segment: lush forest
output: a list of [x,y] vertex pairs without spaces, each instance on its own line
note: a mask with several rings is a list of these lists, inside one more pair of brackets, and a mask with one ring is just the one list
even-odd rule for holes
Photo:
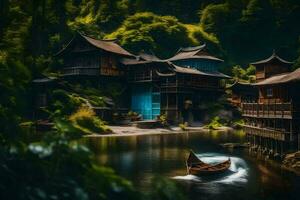
[[[27,119],[30,106],[31,80],[43,74],[50,74],[62,64],[52,56],[65,45],[72,37],[76,31],[98,38],[117,38],[119,43],[131,52],[136,53],[142,50],[153,51],[158,57],[165,58],[172,55],[180,47],[206,43],[210,51],[225,60],[224,71],[228,73],[239,74],[248,72],[238,67],[231,67],[238,65],[246,68],[247,63],[269,56],[274,49],[284,58],[295,62],[295,68],[300,62],[300,28],[299,24],[300,14],[300,0],[145,0],[0,0],[0,144],[0,189],[1,197],[5,194],[18,199],[89,199],[106,199],[120,197],[125,199],[140,198],[130,183],[117,176],[109,169],[97,167],[93,162],[92,154],[84,147],[73,141],[79,138],[77,128],[69,125],[63,119],[53,115],[56,129],[55,133],[45,134],[45,138],[35,145],[27,141],[26,134],[30,133],[30,123]],[[171,199],[176,186],[170,185],[170,191],[155,190],[154,194],[149,194],[148,198],[159,199]],[[95,184],[99,184],[101,189],[96,188]],[[167,184],[162,181],[161,185]]]

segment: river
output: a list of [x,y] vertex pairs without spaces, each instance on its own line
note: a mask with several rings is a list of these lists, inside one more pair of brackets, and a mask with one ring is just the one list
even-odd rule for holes
[[[132,181],[135,186],[141,190],[146,190],[149,185],[151,178],[158,175],[172,179],[178,182],[189,199],[212,200],[272,200],[296,200],[300,199],[300,177],[281,169],[277,164],[258,159],[253,155],[249,154],[247,149],[241,150],[228,150],[220,146],[221,143],[232,142],[244,142],[245,138],[244,133],[236,131],[231,133],[217,132],[152,135],[121,137],[105,137],[85,138],[84,142],[96,153],[99,164],[113,168],[118,174]],[[215,163],[223,161],[230,157],[232,163],[229,172],[216,177],[210,178],[186,175],[185,160],[187,157],[191,148],[204,162],[211,163]]]

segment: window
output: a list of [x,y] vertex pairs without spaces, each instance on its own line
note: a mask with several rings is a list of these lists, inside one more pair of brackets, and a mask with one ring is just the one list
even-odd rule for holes
[[273,97],[273,89],[271,88],[267,88],[267,92],[266,90],[267,94],[267,97]]

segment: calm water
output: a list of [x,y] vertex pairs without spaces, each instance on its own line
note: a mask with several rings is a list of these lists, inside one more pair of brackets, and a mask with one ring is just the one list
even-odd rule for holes
[[[96,153],[99,164],[111,167],[120,175],[132,181],[137,188],[146,190],[153,176],[159,175],[173,179],[178,182],[190,199],[216,200],[220,199],[225,200],[229,199],[274,200],[300,199],[300,178],[292,174],[282,170],[276,165],[263,161],[259,161],[252,156],[245,150],[238,150],[230,151],[223,148],[218,144],[229,142],[244,142],[244,137],[243,133],[223,133],[214,132],[210,133],[193,133],[162,135],[120,137],[104,138],[86,138],[84,142]],[[230,157],[232,162],[229,172],[218,177],[207,179],[186,174],[185,160],[189,153],[189,149],[193,149],[203,161],[210,163],[214,163],[222,161]]]

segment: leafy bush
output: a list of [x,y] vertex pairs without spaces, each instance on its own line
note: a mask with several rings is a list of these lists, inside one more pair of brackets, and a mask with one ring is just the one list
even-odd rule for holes
[[158,116],[157,115],[158,120],[163,126],[167,126],[168,124],[167,115],[166,114],[162,114]]
[[239,119],[232,122],[233,127],[237,129],[241,129],[245,123],[243,119]]
[[52,96],[50,106],[50,111],[55,112],[59,112],[62,116],[68,115],[74,112],[77,108],[81,106],[84,102],[82,99],[77,97],[77,96],[69,94],[67,91],[61,89],[57,89],[52,92]]
[[129,111],[127,114],[127,115],[130,119],[132,121],[137,121],[141,119],[141,114],[140,116],[137,112]]
[[188,123],[186,122],[184,123],[180,123],[179,125],[180,129],[184,131],[187,130]]
[[73,124],[76,128],[80,129],[83,133],[91,134],[96,133],[100,133],[98,134],[104,133],[111,132],[111,131],[105,124],[102,120],[97,117],[96,117],[94,112],[91,108],[85,107],[80,107],[77,111],[70,116],[69,119]]
[[168,179],[162,178],[157,176],[153,178],[151,182],[151,190],[150,194],[148,194],[149,199],[162,200],[174,200],[174,199],[178,200],[182,200],[187,199],[179,189],[177,185],[173,182]]
[[251,64],[248,68],[244,69],[241,66],[237,65],[232,67],[232,73],[235,79],[240,81],[253,82],[255,81],[255,67],[252,65]]
[[218,128],[223,126],[224,125],[220,122],[220,120],[221,122],[220,117],[216,116],[217,117],[214,117],[208,125],[205,126],[209,129],[215,130],[218,129]]
[[2,144],[0,150],[0,198],[5,199],[96,199],[102,200],[107,199],[139,199],[139,195],[128,181],[118,176],[110,168],[101,167],[96,165],[94,156],[90,150],[78,142],[80,138],[79,130],[66,120],[55,118],[55,131],[47,133],[43,133],[43,137],[39,142],[31,143],[25,143],[20,140],[12,145]]

